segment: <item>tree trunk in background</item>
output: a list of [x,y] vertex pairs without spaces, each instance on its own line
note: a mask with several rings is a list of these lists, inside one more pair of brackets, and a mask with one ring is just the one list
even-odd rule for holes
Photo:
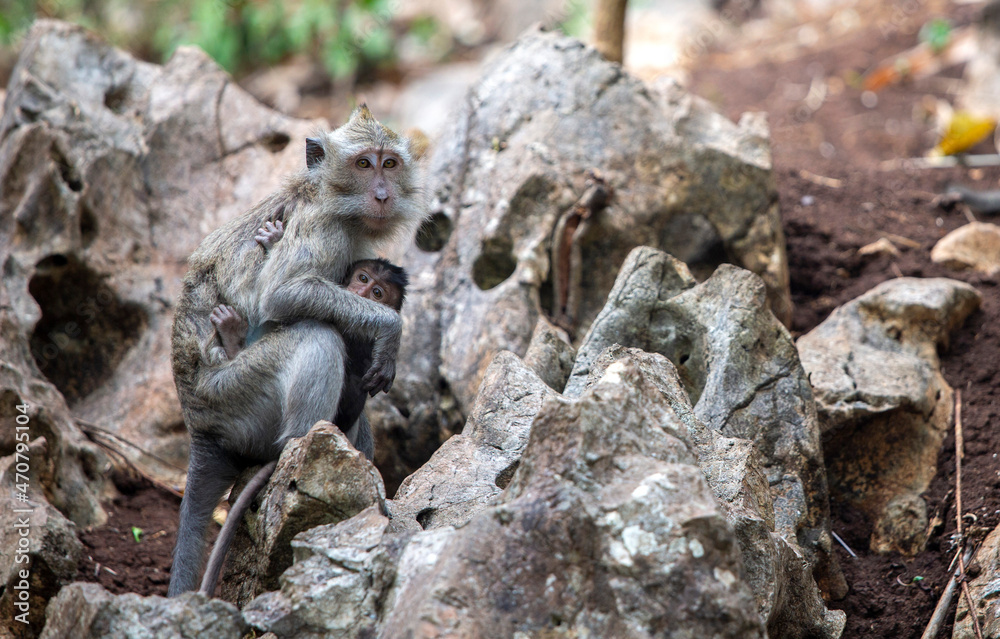
[[596,0],[594,23],[594,34],[593,39],[595,48],[609,61],[622,63],[623,59],[624,24],[627,0]]

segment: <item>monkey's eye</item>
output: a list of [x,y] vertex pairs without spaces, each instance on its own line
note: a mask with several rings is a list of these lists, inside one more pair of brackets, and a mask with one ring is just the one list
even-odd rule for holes
[[383,298],[384,294],[382,289],[376,286],[372,289],[372,293],[373,297],[377,300],[381,300]]
[[383,168],[392,168],[397,165],[397,161],[396,160],[392,158],[388,158],[382,164]]
[[369,168],[372,166],[371,161],[366,158],[360,158],[355,164],[360,168]]
[[358,274],[358,281],[362,283],[368,283],[369,279],[368,275],[366,273],[362,272]]

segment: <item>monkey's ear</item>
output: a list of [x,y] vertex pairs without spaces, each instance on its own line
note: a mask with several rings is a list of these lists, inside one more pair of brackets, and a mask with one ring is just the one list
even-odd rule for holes
[[415,160],[420,160],[425,156],[430,148],[430,140],[426,134],[420,128],[410,128],[405,132],[405,136],[409,139],[409,148],[411,156]]
[[318,138],[306,137],[306,160],[307,168],[311,168],[320,163],[325,157],[325,151],[321,140]]
[[353,110],[351,117],[351,121],[357,118],[364,120],[375,121],[375,117],[368,108],[367,104],[363,102]]

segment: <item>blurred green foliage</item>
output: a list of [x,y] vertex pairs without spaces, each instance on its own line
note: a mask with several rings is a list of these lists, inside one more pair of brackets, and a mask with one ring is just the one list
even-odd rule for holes
[[588,0],[568,0],[565,4],[565,17],[556,25],[560,30],[567,35],[581,39],[585,39],[589,34],[592,27],[591,23],[592,17],[590,14],[591,2]]
[[921,41],[927,43],[935,53],[940,53],[951,41],[953,34],[953,29],[951,24],[948,20],[941,18],[936,18],[929,21],[922,26],[919,32],[919,37]]
[[[96,31],[113,43],[154,61],[163,62],[182,44],[198,45],[230,72],[238,73],[275,63],[293,54],[303,54],[321,62],[333,78],[350,77],[362,64],[372,66],[391,61],[394,55],[392,23],[393,9],[397,0],[169,0],[134,2],[123,0],[0,0],[0,44],[11,44],[21,37],[35,17],[53,17],[78,23]],[[432,20],[416,26],[428,39],[437,27]]]

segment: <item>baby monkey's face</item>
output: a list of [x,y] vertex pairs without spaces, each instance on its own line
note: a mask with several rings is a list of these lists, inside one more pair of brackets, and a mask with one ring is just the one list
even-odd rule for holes
[[357,294],[397,310],[401,304],[400,293],[397,287],[388,283],[376,274],[373,269],[364,266],[360,266],[354,270],[347,285],[347,289]]

